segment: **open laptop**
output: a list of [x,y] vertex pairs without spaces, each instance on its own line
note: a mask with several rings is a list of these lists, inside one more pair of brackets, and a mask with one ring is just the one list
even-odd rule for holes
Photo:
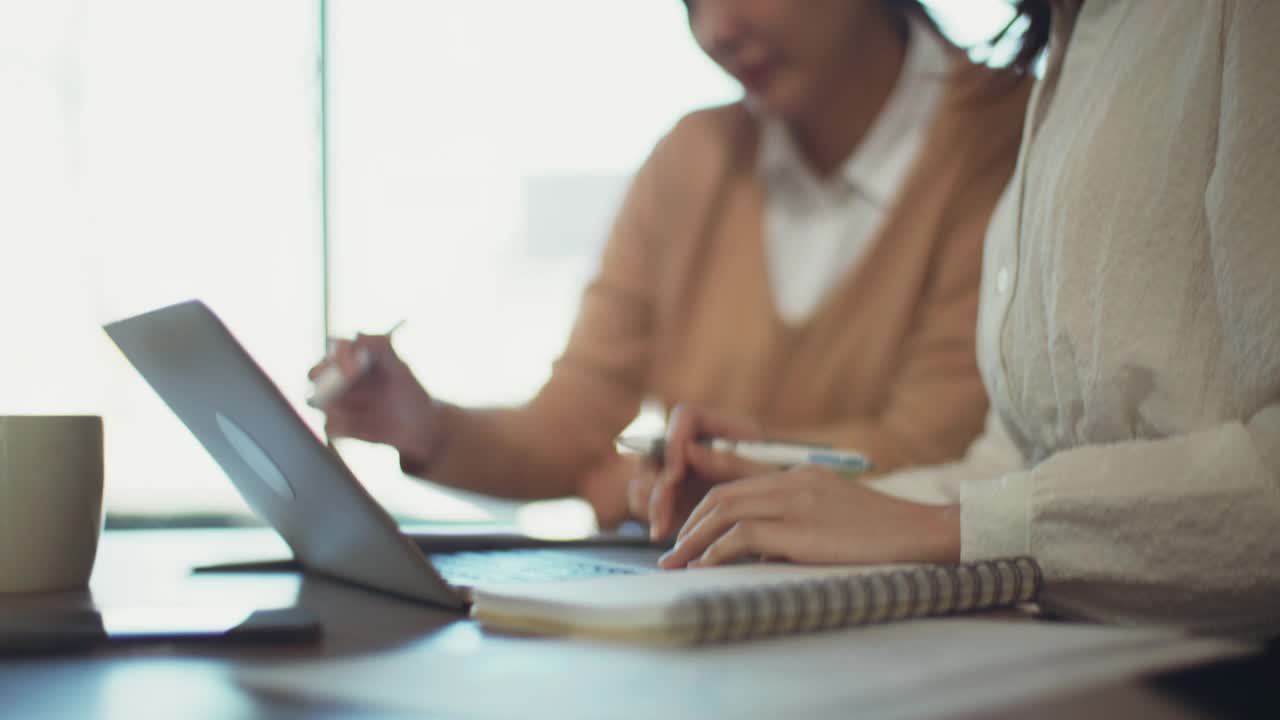
[[[455,534],[409,536],[401,532],[392,518],[368,493],[333,450],[314,433],[291,404],[210,309],[195,299],[107,324],[103,328],[127,358],[220,465],[253,510],[280,533],[303,568],[374,589],[453,608],[465,607],[472,588],[521,580],[539,580],[654,571],[660,550],[639,539],[617,538],[568,543],[513,537],[508,544],[490,537],[476,543],[482,550],[460,551],[468,542]],[[517,547],[491,549],[504,544]]]

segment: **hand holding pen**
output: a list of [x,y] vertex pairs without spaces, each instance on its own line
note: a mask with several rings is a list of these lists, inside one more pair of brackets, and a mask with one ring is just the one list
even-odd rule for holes
[[330,438],[349,437],[393,446],[407,459],[425,459],[430,454],[438,412],[438,406],[392,347],[390,334],[402,324],[398,323],[389,332],[376,335],[359,334],[353,339],[335,339],[330,341],[329,354],[309,371],[308,376],[315,385],[308,403],[325,411],[325,432]]
[[[362,346],[359,342],[359,337],[371,337],[362,334],[354,341],[330,338],[328,354],[324,360],[312,369],[309,376],[313,384],[313,392],[305,401],[313,407],[323,409],[337,398],[345,393],[362,379],[371,371],[373,364],[372,352],[367,343]],[[382,335],[389,340],[392,334],[404,324],[405,320],[401,319]]]
[[[715,413],[688,405],[680,405],[671,413],[666,436],[661,444],[662,460],[659,476],[650,494],[648,513],[651,537],[656,540],[668,538],[678,529],[713,485],[777,471],[780,465],[790,465],[795,460],[814,463],[813,448],[766,443],[763,428],[752,419]],[[866,460],[855,454],[833,454],[830,459],[839,463],[867,466]],[[715,451],[715,441],[705,442],[704,438],[721,438],[721,448],[731,441],[740,452]],[[648,451],[657,452],[651,444]]]

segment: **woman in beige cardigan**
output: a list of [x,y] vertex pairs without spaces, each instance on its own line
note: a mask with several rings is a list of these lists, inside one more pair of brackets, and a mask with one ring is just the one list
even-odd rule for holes
[[[868,487],[810,468],[722,483],[693,511],[665,565],[714,564],[745,554],[766,554],[807,562],[951,561],[1030,555],[1044,571],[1040,604],[1061,614],[1117,622],[1179,624],[1199,630],[1275,634],[1280,630],[1280,69],[1275,59],[1275,39],[1280,36],[1280,4],[1270,0],[1202,0],[1198,2],[1064,0],[1055,7],[1046,73],[1033,94],[1017,171],[993,217],[985,251],[977,356],[993,405],[987,431],[960,463],[884,476]],[[702,450],[693,444],[687,459],[706,477]],[[658,521],[660,534],[675,525]]]
[[364,336],[336,347],[336,363],[351,377],[362,354],[372,372],[326,407],[327,432],[394,446],[407,472],[473,491],[520,499],[579,495],[592,503],[602,528],[645,513],[652,470],[614,450],[614,439],[634,418],[643,400],[654,400],[669,408],[683,401],[755,418],[774,436],[859,448],[885,470],[957,457],[980,428],[987,405],[972,355],[982,236],[992,207],[1012,170],[1029,83],[1012,74],[976,66],[943,39],[914,0],[696,0],[689,0],[689,23],[700,46],[745,87],[743,102],[690,114],[659,143],[632,183],[566,348],[546,385],[525,406],[497,409],[463,408],[430,396],[381,336]]

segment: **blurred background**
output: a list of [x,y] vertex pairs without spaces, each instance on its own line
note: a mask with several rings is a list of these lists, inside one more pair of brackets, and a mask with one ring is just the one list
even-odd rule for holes
[[[680,0],[0,0],[0,413],[96,413],[106,417],[108,527],[250,524],[256,522],[226,477],[100,331],[102,323],[183,299],[200,297],[216,311],[318,432],[322,416],[304,405],[307,369],[323,354],[326,336],[380,331],[405,318],[395,344],[433,394],[465,405],[523,402],[544,380],[563,343],[627,182],[656,141],[684,112],[734,100],[741,91],[695,47]],[[400,475],[394,454],[353,441],[338,448],[370,491],[402,521],[516,521],[535,534],[572,535],[591,530],[591,512],[573,500],[516,505],[445,490]],[[1013,13],[1005,0],[931,0],[926,3],[945,32],[962,46],[981,44],[1006,24]],[[663,419],[648,412],[636,426],[658,430]]]

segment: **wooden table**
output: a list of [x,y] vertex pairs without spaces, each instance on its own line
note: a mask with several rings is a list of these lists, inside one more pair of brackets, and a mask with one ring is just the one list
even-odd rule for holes
[[[191,574],[191,567],[202,564],[285,556],[288,548],[270,530],[241,529],[233,530],[153,530],[105,532],[88,592],[35,595],[0,595],[0,609],[26,606],[103,608],[136,605],[238,605],[262,607],[299,604],[318,616],[325,625],[324,638],[318,642],[272,646],[162,644],[110,647],[61,656],[0,658],[0,718],[222,718],[226,717],[321,718],[384,716],[372,710],[268,697],[245,690],[232,679],[232,671],[243,666],[283,660],[329,658],[394,652],[398,655],[440,652],[449,643],[476,643],[481,652],[503,653],[503,643],[491,642],[474,624],[457,614],[385,596],[321,578],[288,574]],[[1203,716],[1142,683],[1128,682],[1082,694],[1045,699],[1030,707],[1011,708],[1003,716],[1120,718],[1139,717],[1197,718]],[[520,716],[555,716],[549,708],[521,708]],[[602,716],[619,699],[599,698]],[[599,672],[587,662],[573,673]]]

